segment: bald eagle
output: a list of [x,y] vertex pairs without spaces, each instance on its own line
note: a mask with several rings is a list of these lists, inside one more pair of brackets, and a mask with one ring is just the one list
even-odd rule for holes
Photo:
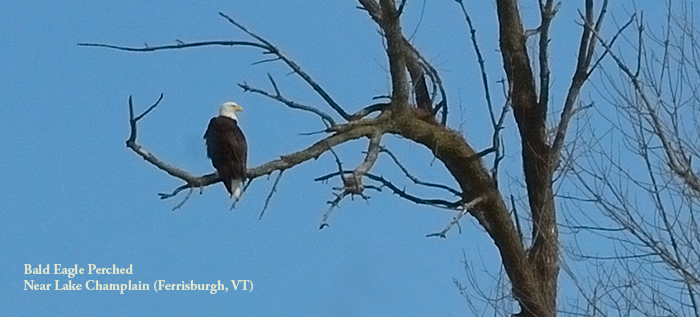
[[238,125],[238,120],[236,113],[242,111],[242,108],[234,102],[229,101],[222,104],[220,107],[218,116],[211,119],[203,138],[206,140],[207,154],[230,195],[230,197],[237,201],[241,198],[242,184],[246,179],[247,142],[244,135]]

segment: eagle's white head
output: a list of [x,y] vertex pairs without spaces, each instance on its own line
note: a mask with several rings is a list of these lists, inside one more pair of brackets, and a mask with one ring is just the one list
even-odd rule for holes
[[243,110],[241,106],[232,101],[229,101],[225,102],[220,106],[219,115],[222,116],[228,117],[234,120],[238,120],[237,119],[236,113],[241,111]]

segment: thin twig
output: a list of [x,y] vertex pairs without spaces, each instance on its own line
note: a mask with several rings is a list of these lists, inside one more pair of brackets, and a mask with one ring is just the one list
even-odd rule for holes
[[441,208],[449,209],[453,209],[457,207],[461,204],[461,199],[460,201],[452,202],[446,200],[440,199],[426,199],[417,197],[409,194],[395,186],[394,184],[384,178],[384,177],[375,175],[370,173],[365,174],[365,176],[372,180],[379,182],[385,187],[387,187],[393,191],[393,193],[398,195],[401,197],[417,204],[427,205],[436,207]]
[[146,45],[145,47],[141,48],[130,47],[95,43],[78,43],[77,46],[96,47],[108,48],[125,51],[138,52],[150,52],[163,50],[188,48],[206,46],[246,46],[255,47],[267,50],[269,48],[264,45],[256,43],[244,41],[204,41],[200,42],[187,43],[179,42],[175,45],[166,45],[150,47]]
[[496,120],[490,93],[489,83],[485,66],[485,61],[481,52],[476,36],[476,30],[473,25],[471,18],[466,9],[464,5],[463,0],[454,0],[460,5],[463,14],[468,25],[471,37],[472,46],[477,56],[477,60],[479,64],[480,69],[483,88],[487,105],[490,115],[491,121],[493,126],[496,126]]
[[436,233],[428,234],[427,237],[435,237],[446,238],[446,233],[455,225],[459,226],[459,222],[463,216],[469,213],[472,208],[485,199],[480,196],[463,205],[462,209],[442,231]]
[[333,210],[337,208],[340,202],[343,198],[349,194],[350,193],[344,192],[343,192],[339,194],[335,194],[336,198],[332,201],[327,202],[330,206],[324,214],[320,225],[319,230],[321,230],[329,226],[329,221],[328,221],[331,215]]
[[195,189],[191,187],[188,192],[186,196],[184,197],[182,201],[175,206],[174,206],[172,210],[174,211],[181,208],[188,200],[194,190]]
[[278,101],[283,103],[289,107],[295,109],[311,112],[319,116],[322,120],[328,129],[336,124],[332,117],[324,112],[314,107],[309,106],[298,103],[288,99],[281,95],[276,83],[268,72],[268,77],[276,93],[273,95],[263,90],[251,87],[246,83],[238,84],[243,90],[247,92],[247,91],[260,94],[267,97]]
[[398,160],[398,159],[389,149],[382,147],[381,152],[388,154],[399,168],[405,175],[408,178],[414,183],[418,185],[422,185],[428,187],[433,187],[443,189],[448,191],[456,196],[462,197],[462,193],[457,190],[450,187],[446,185],[421,181],[421,180],[411,174]]
[[505,129],[504,124],[506,115],[510,107],[510,96],[506,94],[506,99],[500,113],[499,117],[494,126],[494,130],[492,136],[492,147],[495,151],[493,165],[491,169],[491,177],[494,183],[496,188],[498,188],[498,174],[500,163],[505,156],[505,146],[502,142],[501,130],[502,131]]
[[577,66],[568,91],[552,145],[551,156],[551,162],[557,164],[561,155],[561,151],[569,124],[575,113],[575,105],[583,85],[587,80],[593,69],[589,69],[595,51],[595,47],[598,40],[596,36],[591,36],[592,33],[598,33],[601,28],[607,8],[608,0],[604,0],[597,21],[593,25],[593,0],[586,0],[585,16],[581,15],[583,22],[583,30],[579,46],[579,50],[577,60]]
[[[329,219],[333,211],[338,205],[343,198],[349,194],[347,191],[341,188],[342,192],[339,194],[334,194],[336,197],[333,201],[328,201],[329,207],[326,212],[324,212],[323,216],[319,230],[323,229],[329,226]],[[346,179],[343,174],[342,163],[332,147],[329,146],[329,150],[334,157],[338,168],[338,173],[341,177],[343,184],[346,184]]]
[[277,185],[278,185],[283,173],[286,170],[280,170],[269,193],[265,200],[265,203],[259,217],[259,220],[261,220],[266,210],[273,195],[277,190]]

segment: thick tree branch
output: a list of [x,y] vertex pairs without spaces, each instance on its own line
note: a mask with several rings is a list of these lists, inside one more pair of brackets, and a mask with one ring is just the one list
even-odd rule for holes
[[358,0],[358,1],[361,5],[360,9],[363,9],[368,12],[370,16],[378,25],[382,23],[382,10],[378,3],[374,0]]
[[383,32],[386,39],[387,49],[387,53],[389,60],[389,67],[392,84],[392,93],[391,97],[394,108],[403,109],[407,109],[409,97],[408,90],[408,82],[406,74],[406,50],[403,39],[404,39],[399,21],[399,16],[393,0],[380,0],[379,2],[381,9],[381,19],[378,23]]
[[462,201],[470,201],[478,197],[484,197],[483,201],[472,208],[477,211],[472,213],[479,222],[485,229],[498,248],[507,272],[514,284],[523,292],[528,290],[535,294],[536,289],[534,277],[528,262],[525,250],[507,208],[490,175],[477,153],[468,144],[459,133],[438,125],[419,120],[414,117],[401,116],[393,118],[393,128],[389,132],[398,134],[425,146],[432,151],[450,172],[460,185],[463,193]]
[[558,5],[555,9],[553,0],[546,0],[545,4],[540,0],[540,14],[541,24],[539,28],[539,54],[540,76],[540,81],[539,106],[546,114],[549,101],[549,84],[550,80],[549,57],[549,41],[550,43],[549,32],[551,23],[558,10]]
[[513,285],[514,295],[522,307],[519,316],[554,316],[556,309],[556,298],[559,262],[558,232],[554,202],[553,190],[551,186],[554,168],[546,138],[546,121],[547,109],[540,104],[538,98],[526,45],[526,38],[517,0],[502,0],[496,2],[499,25],[500,45],[504,69],[512,86],[511,95],[513,113],[520,131],[522,158],[529,205],[533,221],[532,232],[532,246],[528,253],[528,261],[519,263],[508,263],[504,257],[504,265]]
[[266,175],[278,170],[290,168],[313,158],[316,158],[329,149],[334,146],[345,142],[363,137],[369,137],[385,129],[381,124],[374,125],[368,124],[353,127],[342,132],[336,133],[317,142],[313,145],[305,149],[288,155],[284,155],[279,159],[271,161],[254,168],[248,170],[248,175],[250,179]]

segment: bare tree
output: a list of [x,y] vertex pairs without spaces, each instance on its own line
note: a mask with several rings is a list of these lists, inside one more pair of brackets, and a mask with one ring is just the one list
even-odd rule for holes
[[[696,215],[700,204],[700,182],[697,159],[700,154],[700,51],[700,31],[691,1],[668,1],[664,23],[651,23],[645,20],[643,12],[639,12],[631,22],[636,28],[622,35],[621,45],[613,50],[609,40],[601,40],[610,65],[601,73],[602,83],[596,86],[608,107],[599,107],[601,115],[610,119],[607,128],[591,126],[584,140],[590,140],[587,152],[572,155],[580,156],[574,165],[573,179],[579,190],[570,202],[576,211],[567,216],[567,225],[580,241],[594,239],[613,246],[611,253],[605,254],[585,243],[575,244],[571,250],[572,259],[569,274],[585,299],[578,311],[590,315],[609,315],[682,316],[700,316],[700,232]],[[592,203],[604,217],[600,217],[581,210]],[[592,276],[581,278],[581,267],[596,268]]]
[[[479,61],[476,71],[481,73],[484,92],[483,106],[488,108],[493,129],[490,149],[476,150],[461,134],[447,126],[448,98],[439,73],[402,32],[401,17],[408,1],[382,0],[359,0],[359,8],[365,11],[381,32],[384,39],[392,87],[382,102],[376,102],[354,112],[339,104],[322,86],[271,42],[249,30],[227,15],[220,15],[251,37],[246,41],[211,41],[136,48],[97,44],[82,44],[130,51],[145,52],[206,46],[241,46],[259,49],[272,60],[283,63],[325,101],[325,110],[317,106],[304,105],[289,99],[279,90],[273,77],[269,77],[272,90],[266,90],[243,83],[241,89],[281,102],[290,108],[307,112],[323,121],[326,136],[306,148],[248,170],[249,181],[278,171],[278,181],[284,171],[328,152],[335,157],[338,169],[316,180],[340,179],[341,186],[324,217],[323,227],[333,209],[347,196],[364,196],[367,189],[387,188],[402,198],[418,204],[455,210],[457,214],[443,230],[432,235],[443,237],[467,214],[475,218],[493,242],[502,259],[502,267],[510,283],[513,298],[519,305],[517,316],[554,316],[557,311],[557,284],[559,273],[559,239],[553,186],[569,124],[580,105],[578,99],[581,89],[599,62],[594,59],[597,40],[606,11],[607,1],[603,1],[599,10],[594,9],[594,0],[585,0],[579,25],[580,45],[570,49],[577,56],[573,74],[562,104],[553,106],[550,97],[550,26],[560,6],[552,0],[539,0],[539,24],[528,30],[524,25],[517,0],[495,0],[499,31],[499,47],[505,79],[505,97],[501,106],[494,106],[488,75],[466,4],[457,0],[472,35],[473,47]],[[504,118],[511,108],[519,138],[524,183],[527,194],[526,209],[515,213],[504,198],[508,196],[498,187],[498,168],[504,154],[500,134],[504,128]],[[381,144],[386,135],[396,135],[425,147],[440,161],[459,185],[459,189],[417,179],[400,163],[400,159]],[[182,191],[207,186],[220,181],[215,174],[196,176],[162,161],[137,143],[137,124],[157,103],[138,116],[129,100],[131,134],[126,145],[154,166],[186,183],[169,194],[162,194],[163,198],[173,197]],[[418,185],[442,189],[449,198],[425,198],[412,194],[372,171],[381,153],[397,164],[409,179]],[[367,148],[362,163],[352,169],[346,169],[333,149],[340,144],[366,138]],[[528,41],[535,44],[536,57],[530,57]],[[489,167],[482,159],[490,154],[494,157]],[[558,115],[556,122],[548,124],[548,116]],[[530,221],[526,226],[520,226],[520,221]],[[526,237],[523,227],[531,229]],[[562,109],[553,113],[551,109]]]

